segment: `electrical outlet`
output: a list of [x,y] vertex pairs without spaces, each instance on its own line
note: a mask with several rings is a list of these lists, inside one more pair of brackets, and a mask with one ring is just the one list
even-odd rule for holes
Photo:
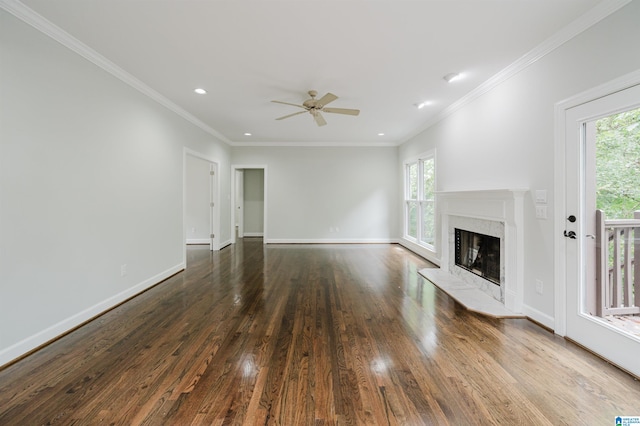
[[541,280],[537,279],[536,280],[535,285],[536,293],[541,294],[543,294],[543,283]]
[[121,277],[123,277],[127,275],[127,264],[122,264],[121,267]]
[[536,218],[541,219],[547,219],[547,206],[543,205],[536,205],[535,210],[536,208]]

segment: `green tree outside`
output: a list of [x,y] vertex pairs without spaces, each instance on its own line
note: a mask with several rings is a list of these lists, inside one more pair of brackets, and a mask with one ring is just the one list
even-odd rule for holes
[[634,211],[640,210],[640,108],[596,120],[596,208],[604,211],[606,219],[614,219],[633,218]]

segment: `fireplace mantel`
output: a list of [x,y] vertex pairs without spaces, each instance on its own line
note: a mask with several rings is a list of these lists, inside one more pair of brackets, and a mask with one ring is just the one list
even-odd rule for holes
[[[514,217],[519,213],[515,204],[522,204],[524,196],[528,191],[528,189],[493,189],[489,190],[440,191],[435,193],[436,195],[441,214],[455,214],[464,216],[490,220],[507,221],[511,222],[521,218]],[[468,210],[470,206],[473,207],[473,211]]]
[[524,284],[524,197],[528,189],[518,188],[511,189],[466,190],[456,191],[441,191],[436,193],[438,209],[441,215],[441,238],[442,244],[441,267],[443,271],[449,272],[450,264],[449,241],[451,233],[449,223],[451,216],[457,216],[504,223],[505,252],[504,269],[504,304],[506,308],[516,313],[522,312]]

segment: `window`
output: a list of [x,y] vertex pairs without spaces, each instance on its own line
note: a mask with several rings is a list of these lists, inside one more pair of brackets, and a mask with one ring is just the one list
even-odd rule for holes
[[405,167],[405,237],[419,244],[428,248],[433,249],[435,242],[435,157],[434,153],[430,153],[413,162],[407,163]]
[[406,165],[407,171],[407,186],[406,209],[407,213],[406,220],[406,234],[411,237],[417,239],[417,230],[418,226],[417,222],[418,200],[418,162]]

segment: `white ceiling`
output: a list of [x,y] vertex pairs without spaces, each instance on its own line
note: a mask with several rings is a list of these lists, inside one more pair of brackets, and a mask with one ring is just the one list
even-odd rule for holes
[[[546,42],[600,3],[596,0],[413,0],[208,0],[22,0],[26,5],[222,135],[232,144],[397,144],[403,142],[442,115],[446,108],[537,47]],[[307,99],[306,92],[313,88],[322,95],[329,91],[340,97],[329,106],[361,109],[359,117],[325,114],[328,126],[318,127],[308,113],[280,121],[274,119],[300,110],[294,107],[269,102],[274,99],[298,104]],[[446,83],[442,77],[449,72],[463,72],[466,78],[456,83]],[[427,99],[433,104],[420,110],[414,105]],[[192,90],[197,87],[206,88],[208,95],[196,95]]]

